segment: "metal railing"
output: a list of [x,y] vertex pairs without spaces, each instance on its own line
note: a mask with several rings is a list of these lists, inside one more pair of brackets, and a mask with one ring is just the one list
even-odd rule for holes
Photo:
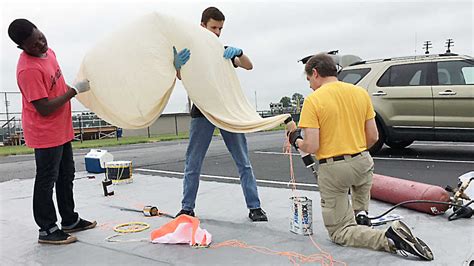
[[[20,145],[24,144],[24,141],[21,117],[21,93],[4,91],[5,92],[0,92],[0,101],[3,100],[3,104],[0,103],[0,143],[7,145]],[[107,137],[117,137],[121,134],[117,134],[117,127],[113,126],[101,119],[97,117],[94,113],[82,111],[73,111],[72,113],[73,126],[75,133],[75,139],[81,141],[85,139],[99,139]]]
[[[74,111],[72,118],[74,133],[74,139],[78,141],[93,139],[99,139],[115,137],[119,137],[121,130],[99,118],[96,115],[89,112]],[[0,140],[5,145],[20,145],[24,144],[23,130],[22,128],[21,119],[14,116],[7,120],[5,119],[0,119]],[[19,117],[22,113],[15,113]]]

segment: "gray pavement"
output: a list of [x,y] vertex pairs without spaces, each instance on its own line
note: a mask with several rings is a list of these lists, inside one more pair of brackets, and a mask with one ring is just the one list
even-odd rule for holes
[[[162,217],[146,218],[139,213],[122,211],[111,206],[138,208],[144,205],[155,205],[163,211],[173,214],[180,209],[182,180],[161,175],[147,175],[134,173],[134,183],[115,186],[115,196],[103,197],[101,183],[102,175],[96,175],[95,179],[85,178],[86,172],[78,172],[76,176],[75,189],[76,209],[83,218],[98,220],[98,228],[74,234],[80,239],[77,243],[64,246],[41,245],[37,243],[37,229],[32,216],[31,203],[33,179],[15,180],[0,183],[0,240],[1,238],[0,265],[204,265],[291,265],[290,259],[283,256],[263,254],[250,249],[231,247],[196,249],[186,245],[152,244],[148,241],[151,231],[166,223],[170,219]],[[213,245],[232,239],[278,251],[291,251],[306,255],[321,253],[312,243],[308,236],[296,235],[289,231],[290,204],[289,197],[293,195],[308,196],[313,200],[313,240],[325,251],[332,255],[333,259],[353,265],[468,265],[474,258],[474,249],[473,218],[448,222],[446,216],[432,216],[405,209],[398,209],[393,212],[405,216],[404,221],[410,226],[415,234],[426,242],[434,252],[435,260],[431,262],[420,261],[415,258],[357,248],[342,247],[332,243],[328,237],[321,219],[318,192],[269,187],[258,187],[263,206],[269,217],[269,223],[251,223],[248,218],[240,185],[212,182],[201,182],[197,203],[196,212],[201,221],[201,227],[208,230],[213,236]],[[113,226],[132,221],[149,222],[151,229],[138,233],[126,235],[116,239],[124,241],[137,240],[129,242],[106,242],[106,237],[114,235]],[[372,200],[370,209],[372,214],[380,213],[391,206]],[[320,265],[322,262],[313,262],[308,265]],[[325,261],[326,265],[330,265],[330,261]]]
[[[376,173],[385,175],[437,185],[443,187],[447,185],[456,186],[458,176],[469,171],[474,171],[474,143],[430,142],[416,142],[406,149],[396,150],[385,147],[381,152],[374,157]],[[111,152],[116,160],[132,160],[135,168],[181,172],[184,168],[184,157],[188,141],[184,140],[110,147],[104,148]],[[284,131],[272,131],[247,134],[249,153],[257,179],[283,181],[288,181],[289,165],[287,156],[281,153],[284,137]],[[238,176],[237,171],[230,155],[220,137],[214,137],[206,156],[202,170],[203,174],[214,175]],[[29,155],[0,157],[0,182],[15,179],[24,179],[33,178],[35,174],[34,155]],[[299,182],[304,183],[314,183],[314,179],[309,171],[305,169],[302,162],[296,153],[294,159],[294,170]],[[84,156],[90,149],[74,150],[76,171],[85,171]]]

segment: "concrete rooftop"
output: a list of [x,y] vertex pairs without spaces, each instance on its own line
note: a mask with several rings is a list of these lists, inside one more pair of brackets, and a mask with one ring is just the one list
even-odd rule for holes
[[[75,233],[79,241],[69,245],[58,246],[37,244],[38,232],[32,213],[32,193],[34,179],[16,180],[0,183],[0,197],[1,201],[0,216],[0,265],[196,265],[200,264],[217,265],[292,265],[288,257],[260,253],[253,250],[233,247],[205,248],[192,248],[188,245],[153,244],[148,241],[151,231],[171,220],[165,217],[145,217],[140,213],[124,211],[110,206],[118,206],[130,208],[140,208],[145,205],[156,205],[160,210],[174,215],[180,208],[182,185],[182,179],[146,174],[134,173],[134,183],[115,185],[115,196],[104,197],[101,182],[104,174],[96,174],[96,179],[88,179],[85,172],[76,172],[75,191],[76,210],[84,219],[97,220],[98,224],[96,229]],[[195,212],[201,221],[201,227],[212,233],[214,245],[232,239],[241,241],[253,246],[265,247],[277,251],[291,251],[308,256],[321,253],[312,243],[310,237],[290,233],[289,228],[290,206],[289,197],[294,195],[307,196],[313,200],[313,239],[324,251],[332,255],[333,259],[351,265],[471,265],[474,258],[474,219],[464,219],[448,222],[447,215],[437,217],[398,207],[393,213],[404,216],[404,220],[412,229],[415,235],[424,240],[434,252],[435,260],[431,262],[421,261],[416,258],[363,249],[338,246],[330,241],[322,221],[318,192],[267,187],[258,187],[263,209],[268,213],[269,223],[252,223],[249,219],[240,185],[235,184],[201,181]],[[142,232],[130,234],[117,238],[117,240],[143,240],[130,242],[107,242],[106,238],[116,233],[112,230],[115,225],[134,221],[148,222],[152,227]],[[370,210],[373,215],[381,213],[392,205],[372,200]],[[321,265],[321,262],[312,262],[308,265]],[[330,265],[330,261],[326,260],[324,265]],[[295,259],[300,265],[304,263]],[[386,228],[388,224],[379,227]]]

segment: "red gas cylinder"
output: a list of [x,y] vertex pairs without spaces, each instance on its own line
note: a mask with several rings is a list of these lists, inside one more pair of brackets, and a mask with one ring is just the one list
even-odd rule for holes
[[[401,179],[382,175],[374,174],[373,178],[373,182],[371,190],[371,198],[395,204],[405,201],[414,200],[428,200],[445,202],[449,202],[450,197],[447,191],[441,187],[418,182]],[[448,205],[427,203],[414,203],[403,205],[404,207],[434,215],[441,214],[445,212],[449,207]]]

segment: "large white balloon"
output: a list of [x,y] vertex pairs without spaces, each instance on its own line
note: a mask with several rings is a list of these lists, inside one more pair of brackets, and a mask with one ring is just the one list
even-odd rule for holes
[[78,80],[86,78],[90,80],[91,90],[76,96],[80,102],[103,119],[112,124],[123,128],[134,129],[147,127],[157,119],[167,104],[175,84],[176,74],[173,64],[173,45],[179,50],[187,47],[191,52],[190,60],[181,68],[182,82],[190,98],[208,119],[216,126],[231,132],[252,132],[272,128],[282,123],[290,115],[283,115],[262,119],[244,95],[231,61],[223,58],[223,46],[215,35],[202,27],[157,13],[153,13],[144,16],[134,22],[107,36],[86,54],[76,79]]

